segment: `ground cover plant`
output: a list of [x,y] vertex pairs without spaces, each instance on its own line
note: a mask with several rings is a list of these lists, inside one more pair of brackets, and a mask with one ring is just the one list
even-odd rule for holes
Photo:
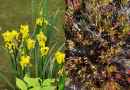
[[129,73],[130,75],[129,69],[130,65],[129,61],[130,59],[129,55],[130,55],[129,49],[130,33],[130,17],[129,19],[130,11],[130,1],[128,0],[65,0],[66,4],[65,21],[65,25],[64,25],[66,41],[66,46],[65,55],[66,53],[65,62],[65,70],[67,73],[69,78],[70,84],[68,84],[70,90],[129,90],[130,88],[130,80]]

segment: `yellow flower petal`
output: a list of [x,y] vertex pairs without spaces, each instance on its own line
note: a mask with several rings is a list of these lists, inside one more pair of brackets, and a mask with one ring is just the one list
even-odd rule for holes
[[23,40],[24,39],[28,37],[29,35],[29,26],[27,25],[21,25],[20,28],[20,32],[22,35]]
[[42,17],[40,17],[36,19],[36,25],[40,26],[44,25],[43,24],[47,26],[48,25],[48,21],[44,18]]
[[47,47],[41,47],[40,52],[41,50],[41,55],[44,56],[48,54],[49,48]]
[[43,32],[41,32],[37,35],[37,39],[39,43],[39,44],[41,47],[45,46],[45,42],[47,41],[47,37],[45,36]]
[[4,33],[2,35],[5,42],[10,42],[14,40],[12,39],[15,39],[18,33],[17,32],[13,30],[14,31],[7,31]]
[[30,56],[28,56],[24,55],[20,57],[20,64],[23,70],[23,68],[30,64]]
[[43,24],[43,19],[44,18],[40,17],[36,19],[36,25],[42,26]]
[[35,41],[30,38],[27,40],[27,47],[29,50],[35,47]]
[[60,64],[64,63],[65,54],[61,52],[57,51],[55,55],[55,58],[58,64]]

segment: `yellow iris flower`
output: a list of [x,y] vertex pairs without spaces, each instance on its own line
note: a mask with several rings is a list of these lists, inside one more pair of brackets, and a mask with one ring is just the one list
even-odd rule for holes
[[27,55],[23,56],[25,55],[21,56],[20,60],[20,64],[22,68],[23,70],[24,68],[25,67],[30,64],[30,56],[25,56]]
[[41,55],[44,56],[48,54],[49,48],[47,47],[41,47],[40,52],[41,50]]
[[16,47],[16,46],[13,41],[14,41],[14,40],[16,37],[18,33],[14,30],[12,31],[6,31],[6,32],[2,34],[5,44],[5,48],[7,48],[8,49],[11,54],[13,51]]
[[27,47],[29,50],[35,47],[35,41],[30,38],[27,40]]
[[48,24],[48,21],[44,18],[42,17],[40,17],[36,19],[36,25],[42,26],[44,23],[47,27]]
[[43,19],[44,18],[40,17],[36,19],[36,25],[42,26],[43,24]]
[[47,37],[45,36],[43,32],[41,32],[37,35],[37,39],[39,43],[39,44],[41,47],[45,46],[45,42],[47,41]]
[[22,35],[23,40],[24,39],[28,37],[29,35],[29,26],[27,25],[21,25],[20,28],[20,32]]
[[6,47],[9,51],[9,53],[13,53],[13,51],[16,47],[16,45],[12,42],[6,42],[5,45],[5,49]]
[[65,58],[64,60],[65,57],[65,54],[61,52],[57,51],[55,55],[55,58],[58,64],[60,64],[64,63]]
[[41,47],[45,47],[45,41],[39,41],[40,48]]
[[3,36],[5,42],[9,42],[13,41],[14,37],[15,39],[18,33],[17,32],[13,30],[14,31],[7,31],[1,35]]

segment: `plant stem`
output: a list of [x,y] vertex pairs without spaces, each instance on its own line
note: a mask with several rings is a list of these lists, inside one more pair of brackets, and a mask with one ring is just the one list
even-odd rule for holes
[[[41,71],[44,71],[43,70],[44,61],[43,63],[43,61],[44,57],[42,55],[41,62]],[[42,82],[43,80],[43,76],[42,72],[41,72]]]
[[37,56],[37,45],[34,52],[35,54],[34,53],[35,63],[35,74],[37,78],[38,75],[38,70],[37,72],[38,67]]

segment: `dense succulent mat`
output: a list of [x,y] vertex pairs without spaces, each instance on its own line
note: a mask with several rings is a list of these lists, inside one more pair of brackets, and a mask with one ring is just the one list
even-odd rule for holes
[[130,1],[126,0],[65,0],[66,6],[65,18],[64,30],[65,28],[66,45],[65,54],[66,52],[65,64],[65,68],[67,72],[70,79],[70,86],[69,84],[70,89],[75,90],[129,90],[130,88],[130,16]]

